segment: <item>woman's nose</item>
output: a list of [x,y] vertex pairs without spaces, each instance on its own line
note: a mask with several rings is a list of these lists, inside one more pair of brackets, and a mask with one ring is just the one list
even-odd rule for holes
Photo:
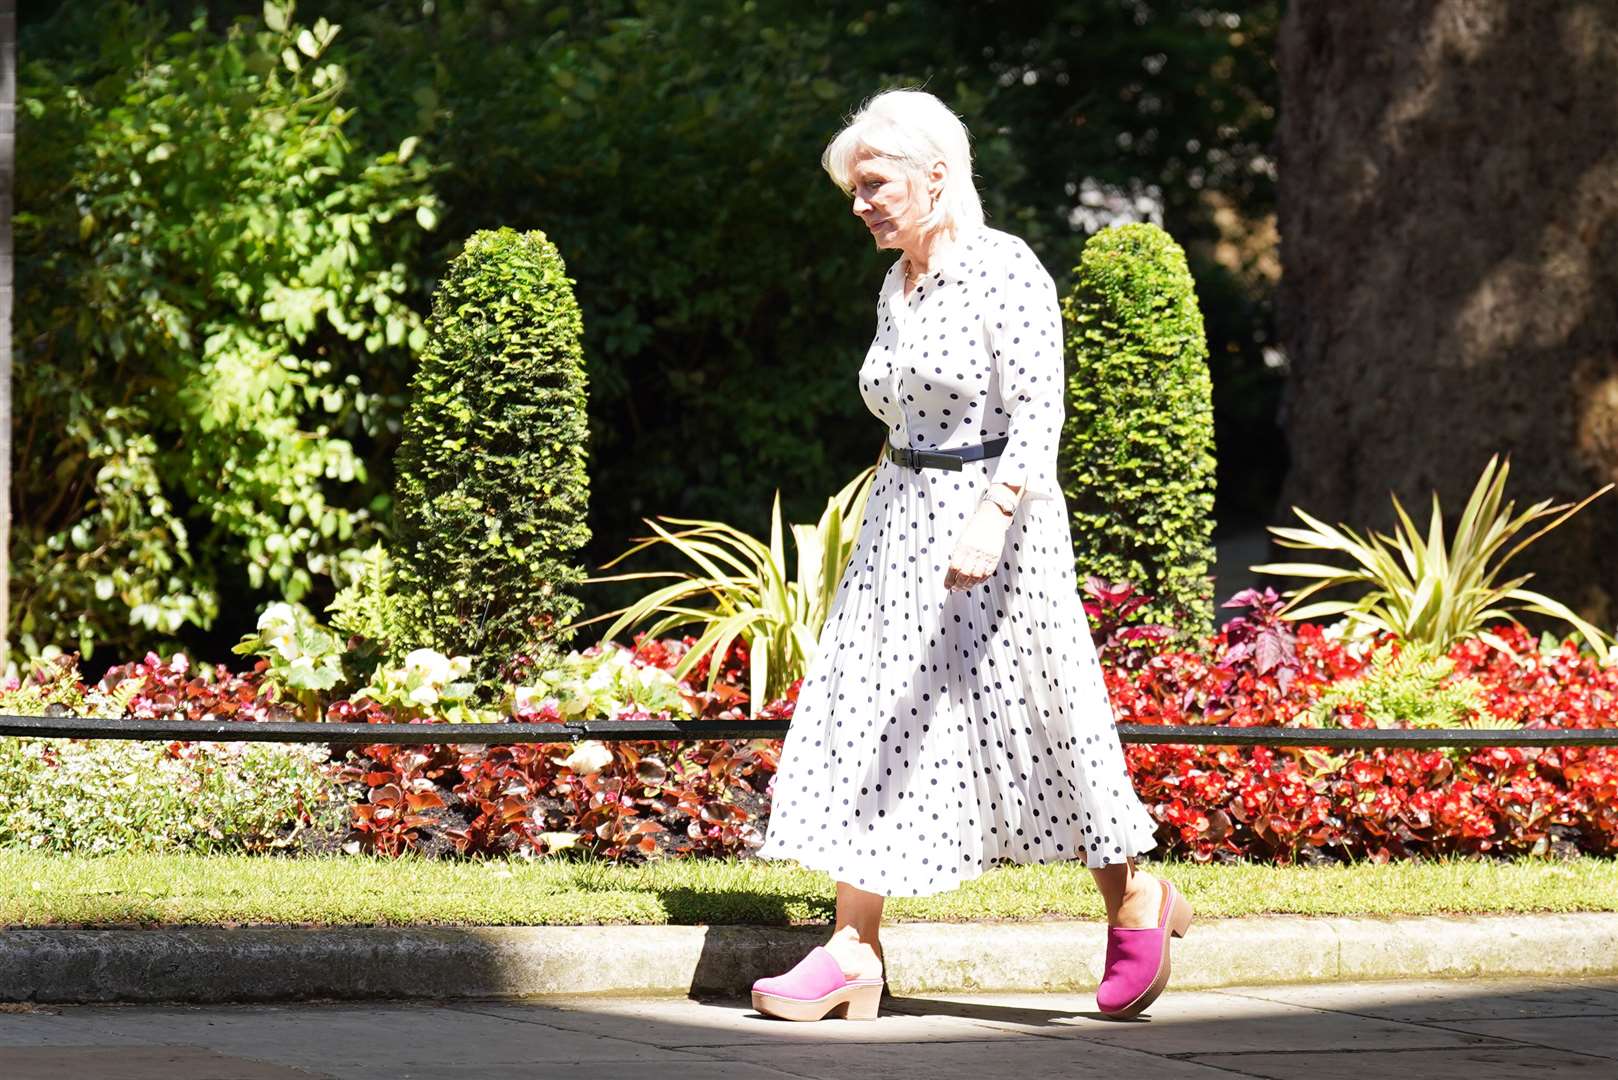
[[853,200],[852,211],[856,216],[862,216],[870,207],[868,202],[860,196],[856,195]]

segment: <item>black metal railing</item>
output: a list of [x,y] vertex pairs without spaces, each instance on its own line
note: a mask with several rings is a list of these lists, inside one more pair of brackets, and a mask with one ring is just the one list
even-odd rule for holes
[[[366,724],[327,722],[275,722],[115,719],[94,719],[69,715],[48,717],[0,716],[0,736],[55,738],[399,745],[552,743],[585,740],[668,740],[782,738],[789,724],[784,720],[690,720],[577,721],[564,723],[424,724]],[[1370,748],[1618,746],[1618,728],[1383,728],[1361,729],[1259,726],[1117,724],[1121,742],[1145,744]]]

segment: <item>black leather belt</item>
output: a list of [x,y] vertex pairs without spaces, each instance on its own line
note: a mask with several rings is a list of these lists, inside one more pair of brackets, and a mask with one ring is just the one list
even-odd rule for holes
[[909,467],[918,472],[923,468],[934,468],[952,471],[961,471],[964,462],[998,456],[1009,442],[1009,437],[1000,437],[983,443],[959,448],[924,450],[896,447],[886,443],[884,454],[888,460],[900,466]]

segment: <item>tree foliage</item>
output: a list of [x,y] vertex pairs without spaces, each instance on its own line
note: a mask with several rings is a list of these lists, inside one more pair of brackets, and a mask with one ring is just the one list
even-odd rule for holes
[[365,452],[397,415],[397,373],[425,340],[421,317],[407,304],[413,250],[437,206],[415,139],[376,155],[357,150],[344,134],[348,80],[330,52],[339,27],[323,19],[301,27],[276,5],[216,36],[200,21],[174,34],[133,6],[99,5],[94,49],[30,60],[22,70],[17,238],[19,263],[16,518],[13,548],[18,626],[24,643],[75,643],[86,655],[99,643],[129,650],[215,619],[221,599],[245,588],[297,599],[356,547],[382,507]]
[[[594,486],[622,494],[591,506],[592,562],[607,560],[649,513],[715,518],[763,533],[772,490],[790,491],[783,513],[811,517],[846,476],[868,464],[868,424],[851,379],[870,336],[875,285],[890,254],[877,252],[817,163],[823,145],[860,101],[889,85],[926,85],[960,113],[974,133],[976,169],[992,222],[1027,237],[1048,266],[1073,266],[1087,235],[1110,221],[1157,217],[1185,243],[1204,299],[1231,426],[1254,429],[1273,380],[1258,358],[1268,327],[1262,279],[1246,273],[1217,214],[1261,220],[1273,201],[1265,149],[1273,123],[1270,47],[1276,2],[1074,0],[1032,6],[995,0],[825,0],[606,0],[570,5],[511,0],[302,0],[297,19],[343,26],[321,61],[342,63],[338,153],[352,168],[415,147],[406,166],[441,163],[421,176],[441,203],[438,245],[415,243],[407,212],[374,233],[379,267],[403,268],[391,312],[429,310],[431,284],[468,235],[485,228],[543,229],[565,251],[584,317]],[[89,622],[109,626],[148,597],[183,597],[194,580],[198,621],[224,596],[220,638],[234,641],[262,602],[304,587],[298,568],[325,594],[324,572],[288,545],[279,578],[265,555],[249,553],[250,534],[292,536],[299,498],[255,503],[257,523],[228,533],[188,495],[173,422],[124,418],[98,393],[82,414],[135,434],[152,429],[157,453],[120,457],[114,484],[162,493],[189,540],[166,539],[164,517],[145,522],[152,546],[99,547],[108,560],[150,565],[144,591],[119,584]],[[75,92],[110,108],[148,57],[217,48],[233,15],[259,22],[263,0],[207,0],[208,22],[191,25],[192,4],[67,5],[48,20],[24,18],[22,55],[35,61],[34,95],[53,109],[22,143],[25,212],[73,206],[70,157],[94,158],[55,99]],[[324,499],[372,516],[350,520],[357,534],[382,524],[399,418],[410,343],[369,354],[327,329],[332,376],[309,376],[323,387],[355,372],[354,406],[332,415],[329,436],[348,441],[356,480],[323,479]],[[41,374],[58,365],[77,386],[78,345],[57,335],[56,352],[24,357]],[[35,607],[69,612],[98,602],[82,569],[69,597]],[[68,213],[36,250],[76,244],[77,213]],[[277,190],[270,171],[237,170],[219,183],[250,179],[255,199]],[[587,598],[601,611],[633,599],[609,584]],[[192,115],[187,123],[222,149],[236,140]],[[68,320],[65,304],[36,320],[35,338]],[[273,60],[299,37],[292,28],[261,50]],[[131,625],[120,641],[149,645],[157,630]],[[94,477],[84,453],[60,475]],[[128,172],[109,171],[100,185],[111,191]],[[163,550],[177,568],[154,569]],[[291,130],[322,129],[308,116]]]
[[[440,183],[449,238],[495,225],[543,229],[565,249],[584,315],[591,375],[592,473],[598,488],[623,494],[592,506],[597,561],[608,559],[648,512],[724,520],[760,535],[773,489],[792,492],[782,510],[804,520],[868,457],[868,417],[853,390],[852,375],[871,335],[875,287],[891,253],[877,252],[817,163],[824,144],[864,98],[890,85],[926,85],[961,113],[974,135],[976,169],[992,222],[1028,237],[1048,266],[1073,266],[1088,234],[1106,221],[1156,215],[1193,245],[1199,271],[1222,298],[1220,356],[1257,359],[1267,317],[1248,280],[1215,262],[1212,194],[1262,217],[1273,197],[1263,154],[1273,123],[1267,43],[1275,5],[1109,2],[1026,5],[959,0],[800,3],[795,0],[620,0],[569,6],[478,0],[352,4],[335,5],[365,45],[354,70],[375,95],[359,120],[380,146],[419,130],[434,159],[452,163]],[[606,608],[632,599],[605,588],[590,597]]]

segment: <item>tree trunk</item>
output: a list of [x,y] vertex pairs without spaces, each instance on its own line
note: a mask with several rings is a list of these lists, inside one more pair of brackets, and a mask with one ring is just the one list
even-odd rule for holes
[[[1589,2],[1523,3],[1513,0],[1386,0],[1373,6],[1318,2],[1288,4],[1280,41],[1279,217],[1284,273],[1278,297],[1280,332],[1293,368],[1282,415],[1292,458],[1278,518],[1294,504],[1330,521],[1387,529],[1392,523],[1391,490],[1423,525],[1433,489],[1439,492],[1451,526],[1489,455],[1509,452],[1513,474],[1506,493],[1522,507],[1541,498],[1577,499],[1618,476],[1618,4]],[[1618,612],[1618,495],[1608,495],[1519,557],[1512,569],[1537,573],[1534,585],[1611,627]]]
[[15,0],[0,0],[0,672],[5,668],[10,654],[9,619],[9,555],[11,514],[12,350],[12,318],[14,283],[14,257],[12,219],[15,165],[16,39]]

